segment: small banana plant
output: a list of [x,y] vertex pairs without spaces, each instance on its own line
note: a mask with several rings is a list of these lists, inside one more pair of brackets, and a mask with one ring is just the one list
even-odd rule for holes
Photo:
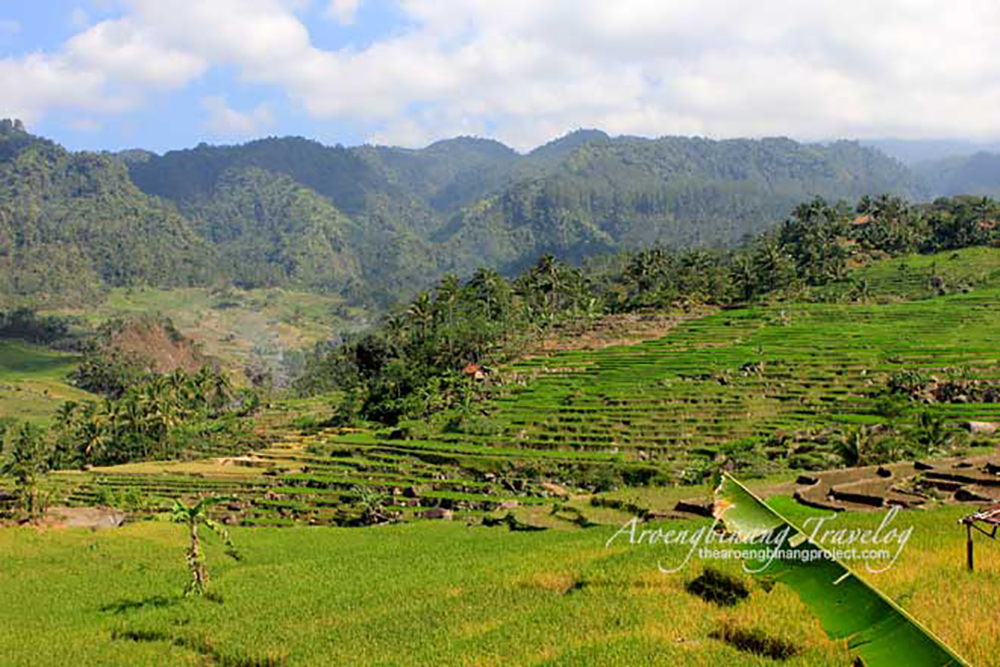
[[199,527],[203,525],[222,539],[227,547],[226,554],[238,561],[240,556],[233,543],[229,532],[220,524],[209,517],[208,507],[231,499],[223,497],[205,497],[189,506],[180,500],[175,500],[172,512],[172,522],[184,524],[188,527],[190,542],[187,557],[191,578],[184,590],[185,595],[204,595],[207,589],[209,575],[200,543]]

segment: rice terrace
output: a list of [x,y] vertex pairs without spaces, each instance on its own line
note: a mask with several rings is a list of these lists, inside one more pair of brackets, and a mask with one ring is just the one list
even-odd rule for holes
[[301,666],[388,665],[985,667],[1000,664],[1000,132],[994,113],[997,78],[988,30],[1000,17],[988,4],[955,14],[941,3],[757,3],[752,12],[735,2],[510,3],[235,0],[123,1],[0,8],[0,178],[0,667],[83,665]]

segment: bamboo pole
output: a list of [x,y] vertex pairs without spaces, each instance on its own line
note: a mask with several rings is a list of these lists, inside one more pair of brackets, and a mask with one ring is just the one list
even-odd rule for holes
[[966,521],[967,537],[967,568],[971,573],[974,569],[974,560],[972,526],[971,522]]

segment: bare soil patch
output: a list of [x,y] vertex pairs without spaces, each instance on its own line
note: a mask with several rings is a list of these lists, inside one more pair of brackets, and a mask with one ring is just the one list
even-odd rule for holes
[[623,314],[603,316],[589,325],[576,327],[559,331],[554,335],[542,340],[527,353],[526,357],[539,356],[555,352],[577,350],[596,350],[611,346],[632,345],[648,340],[662,338],[678,325],[689,320],[701,318],[717,312],[717,308],[703,307],[676,314]]
[[55,507],[49,509],[41,525],[48,528],[79,528],[102,529],[120,527],[124,522],[127,514],[120,510],[109,508],[80,507],[76,508],[62,507]]

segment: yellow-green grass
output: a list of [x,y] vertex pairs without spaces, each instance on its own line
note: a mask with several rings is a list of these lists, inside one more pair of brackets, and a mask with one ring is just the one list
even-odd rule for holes
[[[767,665],[773,661],[738,650],[710,636],[725,622],[793,643],[801,652],[783,665],[848,665],[845,647],[827,639],[793,592],[780,585],[767,593],[729,561],[710,564],[743,577],[751,586],[751,597],[733,608],[720,608],[685,592],[685,584],[702,572],[696,558],[677,574],[661,574],[657,567],[679,565],[686,547],[630,546],[624,538],[604,547],[615,528],[521,533],[449,523],[419,523],[359,530],[322,528],[236,529],[233,536],[245,554],[243,563],[228,561],[217,543],[207,539],[213,589],[223,602],[179,598],[185,575],[183,528],[155,521],[111,531],[0,529],[0,586],[6,603],[0,606],[0,663],[5,665],[124,664],[248,664],[268,658],[294,665],[636,665]],[[993,665],[1000,638],[992,629],[1000,609],[1000,547],[981,541],[976,574],[964,571],[964,533],[955,521],[967,510],[950,508],[902,514],[897,525],[914,527],[912,538],[894,566],[882,574],[864,574],[975,665]],[[838,516],[838,526],[878,526],[882,514]],[[708,522],[662,523],[666,527],[696,529]],[[797,511],[790,502],[779,503],[783,511]]]
[[[863,281],[867,283],[870,297],[877,300],[921,299],[935,296],[942,290],[949,293],[963,289],[1000,288],[1000,247],[972,247],[959,250],[925,255],[913,254],[878,262],[852,271],[849,278],[856,283]],[[816,290],[821,293],[835,293],[843,291],[844,285],[835,284]]]
[[78,358],[74,355],[15,340],[0,340],[0,417],[11,417],[46,423],[64,401],[92,399],[92,395],[68,385],[68,375],[78,362]]

